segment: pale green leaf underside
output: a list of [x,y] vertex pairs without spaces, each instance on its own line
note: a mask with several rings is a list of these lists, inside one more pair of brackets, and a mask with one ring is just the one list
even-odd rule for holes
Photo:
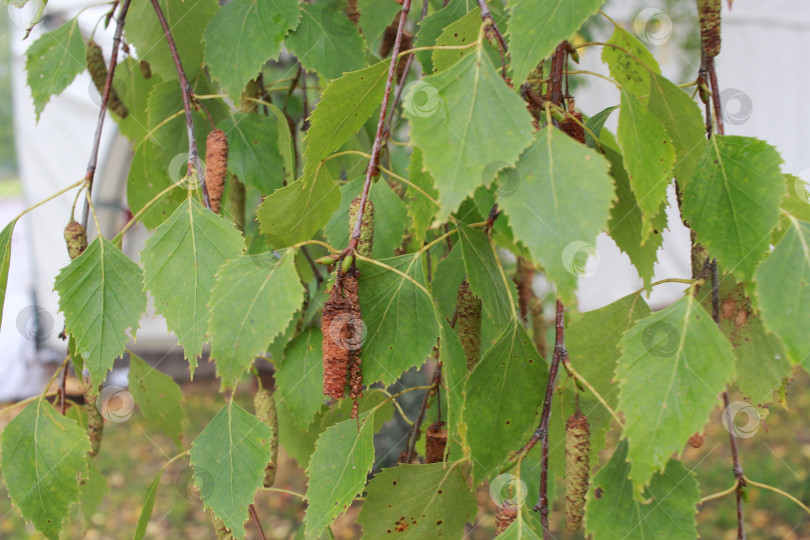
[[98,385],[104,380],[116,357],[120,356],[130,338],[126,333],[131,328],[133,337],[141,315],[146,308],[146,296],[143,291],[143,273],[137,265],[106,239],[96,238],[82,255],[61,270],[56,279],[54,288],[59,294],[59,305],[66,318],[66,332],[75,338],[77,351],[83,358],[93,384]]
[[299,21],[299,3],[295,0],[234,0],[220,8],[207,26],[203,37],[206,63],[210,66],[213,77],[220,81],[221,86],[235,103],[239,103],[241,94],[248,82],[259,75],[263,65],[270,60],[276,60],[281,50],[281,45],[287,32],[297,26]]
[[209,307],[216,273],[226,260],[238,257],[244,249],[244,241],[239,232],[231,223],[204,207],[192,197],[188,197],[166,221],[158,227],[147,241],[141,253],[144,270],[144,288],[150,290],[155,299],[155,310],[166,318],[168,328],[176,334],[189,362],[192,374],[202,353],[207,327],[211,314]]
[[263,355],[274,337],[284,331],[303,301],[304,289],[300,282],[295,267],[293,251],[287,251],[279,260],[273,252],[241,257],[226,262],[219,271],[211,299],[212,314],[208,332],[211,339],[211,358],[216,362],[218,375],[221,379],[223,388],[233,388],[257,356]]
[[47,401],[37,400],[24,408],[2,431],[2,452],[0,458],[0,467],[13,504],[18,507],[25,519],[33,523],[37,530],[50,540],[58,540],[63,521],[68,515],[69,507],[79,499],[79,486],[76,480],[78,474],[85,475],[87,470],[86,455],[91,449],[86,433],[72,420],[60,415]]
[[231,400],[217,414],[194,441],[190,453],[190,460],[194,470],[194,480],[205,506],[212,509],[239,540],[245,538],[244,523],[248,517],[248,507],[253,501],[256,490],[262,485],[265,467],[270,455],[271,428]]
[[735,361],[731,346],[707,313],[690,294],[667,308],[639,321],[626,332],[621,342],[622,354],[614,376],[620,387],[618,407],[625,417],[623,437],[629,441],[630,477],[633,481],[635,493],[639,496],[654,473],[664,469],[670,456],[682,450],[687,440],[693,433],[702,431],[713,409],[719,402],[719,394],[734,377]]

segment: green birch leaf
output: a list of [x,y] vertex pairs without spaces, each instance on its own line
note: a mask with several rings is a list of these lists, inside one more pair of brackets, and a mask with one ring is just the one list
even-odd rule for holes
[[702,114],[697,104],[688,93],[660,75],[651,77],[650,96],[648,103],[648,109],[661,123],[673,142],[676,159],[673,170],[674,177],[679,181],[688,181],[693,175],[694,171],[707,144],[705,137],[705,131]]
[[559,42],[570,39],[585,21],[597,12],[605,0],[582,0],[575,2],[564,0],[552,0],[540,2],[533,0],[509,0],[506,7],[512,11],[507,27],[507,35],[509,42],[509,50],[512,61],[512,78],[517,88],[523,83],[531,71],[545,58],[552,54]]
[[661,124],[641,102],[624,90],[621,96],[621,106],[617,134],[618,142],[624,158],[624,165],[629,177],[629,181],[642,215],[642,244],[648,240],[653,228],[652,221],[660,212],[662,202],[666,200],[666,190],[671,178],[675,157],[673,143]]
[[[132,212],[136,213],[147,205],[153,199],[182,177],[179,164],[176,178],[172,179],[168,170],[169,163],[164,161],[159,144],[146,140],[135,148],[127,180],[127,201]],[[147,228],[155,228],[165,221],[179,206],[188,197],[187,190],[182,189],[182,185],[158,198],[139,218]]]
[[[412,142],[423,151],[424,169],[433,175],[440,205],[438,212],[438,221],[446,221],[452,212],[481,185],[489,185],[498,169],[515,163],[520,153],[531,141],[531,118],[522,100],[506,86],[482,47],[478,47],[473,54],[469,54],[443,72],[423,78],[421,83],[411,86],[403,98],[405,114],[411,125]],[[500,167],[492,167],[497,162]]]
[[116,357],[120,356],[130,338],[127,332],[130,328],[134,337],[141,314],[146,310],[146,297],[143,291],[143,273],[140,267],[106,239],[96,238],[82,254],[61,270],[56,278],[54,288],[59,294],[59,305],[66,318],[65,332],[75,338],[77,352],[82,356],[94,387],[104,381]]
[[439,354],[439,360],[442,364],[442,374],[446,387],[446,418],[448,433],[448,440],[450,459],[463,459],[461,448],[463,444],[462,438],[465,428],[461,420],[464,403],[463,389],[469,372],[465,353],[457,333],[448,325],[443,325],[442,330]]
[[289,250],[278,259],[273,251],[229,260],[219,270],[210,303],[212,313],[208,333],[211,338],[211,359],[216,361],[217,373],[221,379],[223,389],[233,388],[257,356],[263,355],[275,336],[284,331],[301,305],[305,291],[299,280],[295,267],[293,250]]
[[[412,151],[409,167],[409,181],[414,185],[407,188],[406,197],[408,204],[408,214],[411,218],[413,235],[414,240],[417,245],[421,245],[436,213],[438,206],[435,201],[438,194],[435,188],[432,176],[427,172],[423,170],[423,160],[422,151],[416,147]],[[422,189],[420,193],[416,188]],[[426,196],[430,196],[433,200]]]
[[658,214],[651,219],[652,233],[646,242],[642,243],[644,232],[644,218],[624,167],[622,156],[618,151],[602,141],[604,154],[611,166],[610,171],[615,183],[616,195],[616,202],[610,210],[610,219],[608,223],[608,233],[622,251],[627,254],[643,282],[645,288],[650,289],[654,272],[654,266],[657,261],[657,252],[663,241],[663,231],[667,226],[666,201],[662,201]]
[[522,325],[514,319],[493,346],[483,354],[481,359],[467,379],[464,389],[464,401],[463,420],[467,426],[467,442],[473,456],[473,484],[476,485],[486,478],[497,473],[506,461],[510,453],[527,441],[523,439],[536,428],[540,414],[539,408],[547,379],[547,366],[540,356]]
[[304,151],[305,163],[305,173],[313,174],[321,161],[343,145],[360,129],[379,106],[382,101],[389,64],[387,59],[369,67],[345,74],[341,77],[330,82],[310,117],[311,126],[305,137],[307,144]]
[[258,208],[257,217],[260,224],[261,233],[267,237],[270,246],[277,249],[290,246],[296,243],[311,239],[328,221],[331,215],[340,206],[340,191],[329,175],[325,167],[321,167],[316,175],[307,175],[267,196]]
[[[482,23],[480,8],[474,8],[465,15],[447,26],[436,41],[436,46],[462,46],[469,45],[477,40]],[[456,50],[449,50],[437,49],[433,51],[432,62],[435,71],[444,71],[465,56],[475,51],[475,47]]]
[[[604,109],[596,114],[586,119],[585,124],[589,131],[585,131],[586,146],[593,148],[597,146],[596,142],[592,136],[591,132],[599,139],[605,123],[614,110],[620,107],[616,105]],[[603,144],[604,144],[604,141],[599,141]]]
[[323,377],[322,346],[323,336],[321,331],[316,325],[304,331],[289,342],[285,350],[284,357],[276,369],[275,376],[277,385],[276,392],[276,399],[278,403],[284,403],[299,428],[304,429],[308,428],[321,408],[324,399],[322,391]]
[[691,294],[684,297],[665,309],[639,321],[626,332],[621,342],[622,354],[617,367],[615,377],[619,384],[619,410],[624,413],[625,423],[623,438],[629,441],[630,475],[637,500],[654,473],[664,470],[670,455],[681,451],[691,434],[703,430],[713,408],[719,403],[718,397],[735,375],[735,361],[731,346],[706,312]]
[[88,467],[87,474],[82,478],[79,489],[79,499],[83,518],[86,526],[90,526],[92,517],[106,495],[110,491],[105,478],[99,470],[94,461],[88,460]]
[[360,13],[360,22],[361,30],[371,50],[377,52],[379,50],[385,28],[393,21],[396,15],[400,13],[402,7],[396,2],[391,2],[376,0],[358,0],[358,9]]
[[[392,257],[401,245],[409,224],[407,216],[407,206],[385,181],[379,181],[371,186],[369,197],[374,206],[374,239],[372,247],[372,258],[379,259]],[[341,200],[340,207],[332,215],[324,230],[328,242],[333,246],[347,246],[349,239],[349,208],[352,200],[362,192],[364,181],[362,177],[356,179],[341,186]]]
[[460,245],[455,243],[449,253],[437,263],[431,284],[431,291],[442,316],[451,321],[456,308],[458,289],[466,274],[465,266]]
[[375,408],[368,412],[360,414],[358,418],[345,420],[326,429],[319,437],[307,470],[309,481],[306,493],[308,506],[304,520],[307,539],[316,538],[328,527],[337,516],[345,511],[352,502],[353,498],[361,493],[365,485],[367,476],[373,466],[375,453],[373,443]]
[[227,220],[205,208],[191,196],[149,237],[140,255],[144,269],[144,290],[150,290],[155,299],[155,310],[166,318],[168,329],[175,333],[189,363],[192,377],[205,342],[207,326],[211,313],[209,306],[215,282],[215,274],[226,260],[238,257],[244,250],[244,242],[238,230]]
[[[415,48],[435,46],[437,40],[447,26],[460,18],[477,4],[472,0],[452,0],[446,6],[424,18],[419,24],[419,29],[416,35]],[[434,71],[432,61],[432,50],[422,50],[415,53],[417,58],[423,69],[424,73],[430,73]]]
[[810,369],[810,335],[807,331],[806,323],[810,318],[810,224],[791,217],[791,226],[769,256],[758,268],[755,276],[757,284],[757,294],[764,324],[767,329],[780,337],[792,362],[802,364],[806,369]]
[[[181,0],[160,0],[160,5],[173,35],[185,71],[191,77],[197,74],[203,63],[203,48],[199,42],[211,20],[218,12],[218,2],[214,0],[196,0],[192,2]],[[167,43],[166,37],[150,2],[134,2],[128,14],[124,32],[128,43],[135,45],[139,58],[149,62],[153,73],[158,75],[165,81],[174,81],[175,89],[177,84],[176,68]],[[229,31],[219,39],[226,39],[226,35],[239,34]]]
[[327,6],[304,3],[302,7],[302,19],[297,29],[288,36],[284,44],[296,55],[307,70],[316,72],[328,80],[339,78],[345,73],[362,69],[366,66],[365,47],[357,28],[342,12]]
[[600,540],[632,540],[660,537],[665,532],[667,540],[694,540],[698,538],[696,521],[697,507],[700,502],[700,493],[695,474],[677,460],[669,459],[664,472],[653,476],[649,486],[644,493],[644,503],[634,498],[632,485],[628,480],[631,468],[627,460],[628,444],[622,441],[610,460],[594,477],[586,505],[585,521],[587,533]]
[[421,255],[417,253],[380,260],[379,262],[394,268],[397,272],[363,261],[358,261],[357,266],[360,271],[359,286],[359,297],[363,321],[367,330],[362,346],[363,374],[366,385],[380,380],[386,385],[393,384],[402,373],[411,367],[423,364],[432,351],[440,332],[440,328],[432,298],[424,287],[425,283]]
[[404,464],[383,470],[372,479],[367,488],[366,501],[362,507],[358,519],[366,538],[385,538],[395,531],[400,539],[448,538],[460,538],[464,536],[465,523],[474,523],[477,510],[477,503],[465,480],[462,470],[463,462],[457,461],[453,463],[434,463],[422,465]]
[[40,533],[50,540],[58,540],[61,528],[72,504],[78,501],[80,488],[76,476],[86,474],[87,466],[86,457],[91,448],[85,432],[73,420],[63,417],[46,400],[38,399],[24,408],[4,429],[1,438],[0,466],[12,503],[17,506],[25,519],[31,522]]
[[209,22],[203,35],[206,63],[210,66],[212,75],[235,103],[239,103],[242,93],[248,82],[259,74],[264,64],[270,60],[277,60],[286,34],[300,23],[299,3],[295,0],[233,0],[220,8]]
[[291,180],[294,172],[282,156],[280,132],[290,133],[286,120],[282,123],[275,115],[269,116],[236,112],[230,117],[219,123],[218,127],[224,131],[228,139],[228,169],[239,178],[242,183],[255,187],[262,195],[267,195],[284,186],[286,181]]
[[158,488],[163,469],[161,469],[156,477],[150,485],[137,523],[135,532],[133,536],[133,540],[142,540],[145,536],[148,525],[152,515],[156,498]]
[[179,450],[182,450],[182,440],[184,415],[182,405],[184,398],[181,388],[172,378],[149,365],[136,355],[130,353],[129,389],[135,402],[148,422],[174,441]]
[[505,282],[492,243],[485,233],[473,229],[459,222],[458,228],[464,263],[471,289],[476,296],[482,300],[485,312],[491,317],[498,328],[505,328],[514,318],[515,314],[512,287]]
[[697,238],[724,268],[728,268],[739,281],[750,281],[758,264],[767,253],[771,231],[778,225],[780,202],[785,192],[784,180],[780,172],[781,157],[774,147],[754,138],[722,135],[713,137],[703,154],[693,177],[683,184],[682,212],[691,229],[697,234]]
[[117,115],[111,115],[122,133],[135,145],[146,139],[149,132],[149,108],[148,103],[149,97],[154,87],[162,82],[161,76],[154,74],[149,78],[144,78],[140,68],[138,60],[132,57],[128,57],[119,62],[115,72],[114,85],[123,103],[127,105],[129,112],[126,118],[121,118]]
[[216,415],[193,442],[190,452],[190,461],[194,471],[194,480],[206,508],[211,508],[238,540],[245,538],[244,523],[248,518],[248,506],[253,503],[255,493],[262,485],[265,467],[270,455],[270,441],[273,430],[263,422],[243,409],[231,399]]
[[7,289],[8,276],[10,264],[11,244],[13,230],[18,220],[14,219],[5,226],[0,234],[0,326],[2,322],[2,315]]
[[41,113],[53,94],[57,95],[66,89],[78,74],[86,69],[86,46],[80,30],[77,18],[73,18],[54,31],[43,34],[26,50],[26,63],[27,81],[30,88],[35,107],[36,116],[38,121]]
[[650,95],[653,73],[659,75],[661,73],[659,65],[651,53],[636,37],[617,25],[611,37],[607,42],[617,47],[603,47],[602,59],[608,66],[612,78],[619,82],[624,90],[640,100]]
[[514,191],[499,198],[499,205],[510,218],[510,224],[516,238],[527,247],[534,261],[542,265],[551,281],[556,285],[558,295],[565,304],[576,303],[575,291],[578,277],[582,274],[582,261],[576,258],[592,250],[597,235],[605,227],[614,195],[606,161],[603,156],[572,139],[559,130],[548,126],[537,134],[535,141],[521,156],[516,167],[517,175]]

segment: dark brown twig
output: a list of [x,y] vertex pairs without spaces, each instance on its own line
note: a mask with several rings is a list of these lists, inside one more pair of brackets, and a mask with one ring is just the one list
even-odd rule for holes
[[65,364],[62,374],[60,385],[60,411],[63,416],[66,414],[66,380],[70,363],[68,360]]
[[299,75],[298,79],[302,94],[302,120],[301,131],[304,132],[308,131],[309,125],[309,108],[307,90],[307,75],[305,70],[299,61]]
[[724,126],[722,114],[722,105],[720,99],[719,85],[717,80],[714,62],[714,58],[707,58],[706,64],[711,90],[711,97],[715,113],[715,120],[717,133],[720,135],[724,135]]
[[[94,177],[97,166],[99,150],[104,121],[112,87],[125,20],[131,0],[124,0],[120,10],[114,35],[113,44],[108,72],[105,84],[91,152],[86,172],[85,179],[87,183],[87,197],[84,204],[81,224],[87,230],[90,208],[89,200],[91,199]],[[98,231],[99,236],[102,231]]]
[[398,61],[398,55],[400,51],[403,32],[411,4],[411,0],[405,0],[400,14],[400,19],[394,44],[391,54],[391,60],[383,97],[377,129],[367,170],[359,207],[357,218],[346,252],[351,253],[355,250],[359,242],[362,224],[366,203],[372,180],[378,167],[381,151],[386,117],[394,79],[396,75],[396,69]]
[[[441,373],[442,365],[440,361],[435,370],[432,378],[431,387],[426,391],[421,404],[419,413],[411,431],[409,438],[408,450],[405,463],[410,463],[414,454],[414,449],[424,417],[430,397],[433,393],[434,389],[438,389],[441,382]],[[441,414],[439,411],[439,419],[441,419]]]
[[[199,175],[203,170],[201,162],[199,158],[193,123],[192,108],[192,89],[187,78],[172,35],[163,11],[157,0],[150,0],[165,35],[177,72],[182,94],[189,143],[188,160],[188,175],[195,173]],[[206,207],[210,208],[210,204],[204,178],[199,178]]]
[[504,38],[487,5],[486,0],[477,0],[481,13],[482,21],[488,21],[492,32],[494,35],[497,41],[502,63],[502,76],[505,80],[507,78],[506,72],[505,55],[508,49]]
[[266,540],[266,537],[260,522],[259,518],[255,509],[254,505],[251,503],[249,506],[249,512],[252,519],[258,531],[260,540]]
[[561,106],[563,94],[562,90],[563,78],[563,74],[567,58],[568,50],[568,43],[564,41],[558,45],[552,58],[549,88],[549,94],[548,99],[555,105]]

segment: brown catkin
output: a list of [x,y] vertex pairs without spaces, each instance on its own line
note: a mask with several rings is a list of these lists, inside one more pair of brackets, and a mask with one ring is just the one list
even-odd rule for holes
[[[391,53],[394,46],[398,29],[400,18],[399,13],[390,25],[386,27],[380,46],[379,54],[383,59]],[[412,47],[413,34],[407,30],[403,29],[400,45],[400,53],[410,50]],[[402,79],[408,59],[412,54],[401,56],[398,61],[396,69],[398,81]]]
[[425,450],[426,463],[436,463],[444,461],[444,458],[448,435],[447,431],[444,427],[444,422],[436,421],[427,428],[426,435],[426,452]]
[[228,149],[228,141],[224,131],[218,129],[214,129],[207,135],[206,146],[206,162],[205,183],[211,208],[215,213],[219,213],[221,201],[224,189],[227,171]]
[[139,67],[143,77],[148,80],[152,75],[151,66],[149,62],[145,60],[140,60]]
[[578,112],[566,113],[564,119],[560,124],[560,129],[572,138],[584,144],[585,142],[585,131],[582,125],[582,114]]
[[277,469],[278,447],[278,423],[276,405],[274,395],[264,388],[259,388],[254,397],[254,407],[257,417],[272,429],[272,436],[270,442],[270,456],[265,469],[265,474],[263,483],[264,487],[271,487],[274,483]]
[[358,7],[358,0],[348,0],[346,8],[346,15],[355,25],[359,24],[360,14]]
[[697,0],[700,30],[701,34],[702,47],[708,57],[713,58],[719,54],[721,47],[721,0]]
[[99,410],[97,404],[97,399],[98,395],[97,391],[92,391],[88,381],[85,382],[85,407],[87,415],[88,425],[87,430],[91,448],[89,455],[94,458],[98,454],[103,435],[104,423],[104,419]]
[[457,314],[455,327],[466,355],[468,369],[472,370],[480,359],[481,345],[481,325],[482,303],[472,292],[466,277],[458,288],[457,299]]
[[705,438],[703,434],[696,432],[689,438],[688,442],[690,446],[696,449],[701,448],[704,443]]
[[567,528],[571,531],[576,531],[581,527],[585,502],[585,497],[588,490],[589,481],[590,455],[590,442],[589,423],[586,416],[578,411],[569,417],[566,423],[565,458],[566,499],[565,514]]
[[495,517],[496,536],[501,534],[513,523],[517,516],[518,508],[513,506],[506,505],[504,506],[500,506],[497,511]]
[[64,230],[64,238],[66,242],[68,253],[71,260],[75,259],[81,255],[88,246],[87,236],[86,231],[82,225],[74,220],[72,218]]
[[[363,216],[359,240],[356,251],[359,255],[370,258],[372,254],[374,231],[374,206],[370,199],[367,199]],[[353,233],[360,207],[361,196],[357,196],[351,201],[349,212],[349,230],[350,238]]]
[[362,393],[362,379],[359,343],[356,341],[361,337],[354,334],[362,329],[361,314],[359,304],[357,277],[353,269],[338,278],[332,288],[329,298],[323,307],[322,316],[323,350],[323,366],[324,370],[323,389],[325,395],[338,399],[344,396],[351,367],[351,392],[355,405],[352,416],[356,415],[356,401]]
[[[91,39],[87,44],[86,51],[86,65],[94,84],[100,95],[104,96],[104,90],[108,73],[101,47]],[[113,85],[110,89],[108,104],[109,109],[121,118],[126,118],[128,115],[128,110],[121,100]]]

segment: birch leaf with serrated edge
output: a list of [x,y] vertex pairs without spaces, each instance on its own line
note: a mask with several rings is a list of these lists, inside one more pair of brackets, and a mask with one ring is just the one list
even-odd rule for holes
[[367,475],[373,466],[375,453],[373,442],[375,408],[368,412],[360,414],[358,418],[346,420],[327,428],[319,437],[307,470],[309,481],[306,493],[308,505],[304,520],[307,540],[318,538],[325,528],[340,514],[344,512],[365,486]]
[[211,359],[215,361],[223,389],[233,388],[241,376],[252,364],[255,358],[263,354],[275,336],[284,331],[303,301],[305,291],[295,269],[294,250],[288,250],[278,260],[273,252],[241,257],[226,262],[217,274],[217,281],[211,297],[211,318],[208,333],[211,339]]
[[166,318],[168,329],[176,334],[188,361],[192,376],[203,350],[208,322],[211,315],[209,304],[215,282],[215,274],[226,260],[238,257],[244,250],[244,240],[231,222],[206,209],[194,197],[188,197],[166,221],[157,228],[147,241],[141,253],[141,258],[144,269],[144,290],[150,290],[155,299],[155,310]]
[[544,268],[549,279],[554,282],[558,295],[565,304],[576,303],[575,291],[578,277],[576,254],[595,243],[597,235],[605,227],[614,195],[612,180],[608,174],[608,163],[602,155],[569,137],[561,131],[549,125],[539,132],[534,143],[523,152],[515,168],[518,175],[514,192],[498,198],[499,205],[508,216],[516,239],[521,241],[528,249],[533,259]]
[[289,126],[274,115],[268,116],[236,112],[230,117],[219,123],[218,127],[224,131],[228,139],[228,170],[236,175],[240,181],[259,190],[264,196],[284,186],[286,181],[292,179],[293,171],[289,169],[283,155],[281,132],[289,133]]
[[722,266],[732,272],[739,281],[750,281],[758,264],[767,253],[771,232],[778,224],[780,202],[785,192],[785,183],[780,171],[781,157],[775,148],[762,141],[748,137],[715,135],[710,140],[692,177],[681,184],[683,194],[681,208],[685,221],[697,235],[697,239]]
[[285,350],[283,360],[276,359],[276,368],[275,377],[277,385],[276,394],[276,401],[284,403],[299,428],[304,429],[308,427],[323,404],[323,396],[322,392],[323,376],[322,347],[323,336],[319,327],[313,326],[304,331],[289,342]]
[[414,147],[409,166],[409,180],[413,185],[408,186],[405,199],[408,203],[408,215],[412,218],[413,228],[413,239],[418,245],[423,241],[438,207],[435,201],[437,194],[432,176],[427,172],[423,170],[423,161],[421,149]]
[[380,260],[379,262],[398,270],[394,271],[379,265],[359,260],[357,266],[360,271],[359,286],[359,298],[363,321],[367,329],[362,351],[364,381],[367,385],[378,380],[389,386],[408,368],[421,365],[431,353],[439,335],[440,328],[432,298],[425,289],[421,253],[417,253]]
[[238,104],[242,93],[248,82],[259,75],[264,64],[271,60],[277,60],[286,34],[298,25],[300,16],[298,0],[235,0],[222,6],[208,24],[203,35],[206,63],[210,66],[212,76],[218,80],[222,87],[233,101]]
[[[438,221],[446,221],[466,197],[473,194],[480,185],[490,185],[496,171],[491,165],[495,162],[502,162],[504,167],[514,165],[520,153],[532,140],[531,116],[526,109],[525,104],[503,81],[480,44],[473,54],[466,55],[458,62],[443,72],[422,78],[421,85],[414,85],[404,96],[405,114],[411,125],[412,142],[422,150],[424,169],[433,176],[440,206],[437,213]],[[421,93],[428,99],[423,105],[418,105]]]
[[453,463],[404,464],[382,470],[369,483],[366,490],[366,500],[357,519],[366,538],[384,538],[392,531],[397,531],[397,538],[406,539],[445,538],[459,538],[464,536],[464,523],[474,523],[477,510],[477,503],[465,480],[462,470],[463,462],[457,461]]
[[14,219],[6,225],[0,234],[0,324],[2,324],[2,315],[7,289],[8,276],[10,264],[11,244],[13,230],[18,220]]
[[211,508],[238,540],[245,538],[244,523],[248,518],[248,506],[253,503],[255,492],[262,486],[265,467],[270,456],[271,428],[230,400],[206,426],[193,442],[190,452],[190,461],[194,471],[194,480],[206,508]]
[[86,474],[87,466],[86,457],[91,448],[86,433],[74,421],[60,415],[51,404],[43,399],[37,399],[26,407],[4,427],[1,440],[0,466],[12,503],[19,508],[24,518],[32,522],[38,531],[50,540],[58,540],[62,524],[68,516],[69,508],[79,499],[79,487],[76,474]]
[[622,351],[614,377],[619,385],[618,409],[624,414],[626,422],[621,436],[629,441],[628,458],[631,464],[630,473],[635,495],[638,500],[654,473],[664,470],[670,455],[682,451],[687,440],[693,433],[702,431],[719,399],[719,395],[734,377],[735,361],[731,345],[722,334],[708,314],[690,293],[672,305],[641,320],[625,332],[620,344]]
[[143,291],[143,273],[140,267],[106,239],[99,237],[92,242],[83,254],[62,269],[56,278],[54,288],[59,294],[59,306],[65,317],[65,332],[75,338],[76,350],[83,358],[93,386],[103,382],[116,357],[120,356],[130,338],[126,332],[131,329],[134,336],[141,314],[146,310],[146,296]]
[[182,450],[183,421],[184,417],[182,405],[184,398],[180,386],[168,375],[149,365],[136,355],[130,353],[129,389],[135,402],[139,407],[147,422],[155,426],[159,430],[174,441],[179,450]]
[[650,95],[651,85],[651,79],[654,73],[660,75],[660,67],[650,51],[634,36],[619,26],[615,26],[608,43],[615,46],[607,46],[603,48],[601,58],[608,66],[611,77],[620,83],[622,88],[640,100],[644,100]]

